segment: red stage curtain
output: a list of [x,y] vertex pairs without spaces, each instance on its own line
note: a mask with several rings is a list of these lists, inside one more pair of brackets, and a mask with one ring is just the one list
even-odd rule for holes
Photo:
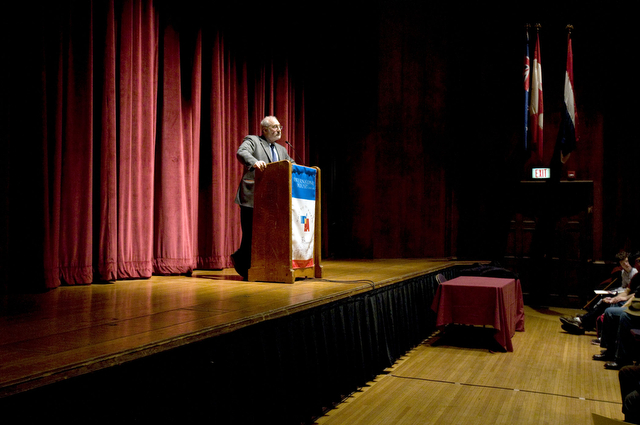
[[116,46],[118,61],[113,63],[115,68],[119,62],[119,69],[114,69],[114,79],[118,84],[117,96],[110,107],[117,116],[118,128],[118,140],[114,142],[114,158],[117,195],[102,201],[111,204],[115,212],[117,225],[101,236],[100,245],[94,248],[99,249],[107,244],[112,246],[109,258],[115,260],[116,267],[107,275],[99,278],[108,279],[147,277],[152,275],[154,225],[154,180],[157,128],[157,114],[159,74],[159,18],[150,1],[140,2],[127,2],[123,5],[120,20],[113,26],[120,25],[120,44]]
[[264,115],[276,115],[285,126],[283,137],[296,147],[290,156],[306,157],[303,92],[292,76],[291,67],[286,59],[273,59],[264,55],[238,54],[238,43],[228,42],[223,29],[192,24],[199,19],[180,19],[174,10],[158,8],[153,0],[89,1],[46,6],[52,12],[42,42],[43,131],[45,287],[53,288],[63,284],[86,284],[97,281],[148,277],[154,274],[183,274],[198,268],[230,268],[229,256],[240,243],[239,208],[232,202],[243,170],[234,155],[244,135],[259,133],[259,122]]

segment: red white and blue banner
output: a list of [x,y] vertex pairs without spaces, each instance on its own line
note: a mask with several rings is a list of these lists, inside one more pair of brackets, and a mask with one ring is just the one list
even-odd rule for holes
[[531,92],[529,113],[530,115],[529,126],[531,133],[531,148],[533,152],[537,152],[540,159],[543,157],[543,101],[542,74],[539,33],[537,34],[532,67],[531,72]]
[[564,108],[555,149],[559,150],[561,163],[565,163],[570,153],[576,149],[576,145],[579,138],[577,129],[578,125],[578,116],[574,94],[573,71],[573,58],[571,37],[569,36],[568,40],[566,69],[564,87]]
[[293,269],[312,267],[314,264],[314,247],[315,223],[316,187],[317,169],[296,165],[292,165],[292,262]]

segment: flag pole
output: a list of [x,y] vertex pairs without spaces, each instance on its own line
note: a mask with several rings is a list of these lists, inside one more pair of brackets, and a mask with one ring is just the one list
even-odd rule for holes
[[525,155],[530,154],[529,147],[529,112],[530,90],[530,64],[529,41],[529,33],[531,26],[528,22],[525,25],[525,31],[526,39],[525,48],[524,79],[525,102],[524,109],[524,138],[523,142]]

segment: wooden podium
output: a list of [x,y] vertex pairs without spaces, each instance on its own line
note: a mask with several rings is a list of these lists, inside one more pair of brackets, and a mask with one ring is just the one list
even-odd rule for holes
[[302,267],[293,252],[294,218],[292,188],[292,180],[294,173],[294,165],[287,161],[278,161],[267,165],[265,172],[256,171],[255,176],[254,204],[251,267],[248,273],[248,281],[256,281],[294,283],[296,278],[322,277],[321,252],[321,226],[320,169],[316,167],[305,167],[296,165],[296,171],[315,171],[315,211],[309,211],[308,225],[314,227],[307,230],[313,234],[312,259],[306,261]]

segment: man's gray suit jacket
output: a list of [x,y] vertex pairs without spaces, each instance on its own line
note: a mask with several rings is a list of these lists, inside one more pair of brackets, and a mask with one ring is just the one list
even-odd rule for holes
[[[268,163],[274,162],[270,146],[270,142],[263,137],[250,135],[245,137],[236,154],[239,161],[244,165],[246,170],[239,185],[235,198],[235,202],[241,206],[253,208],[254,204],[255,170],[254,166],[256,162],[261,161]],[[286,160],[294,162],[288,154],[286,149],[277,143],[274,143],[279,160]]]

